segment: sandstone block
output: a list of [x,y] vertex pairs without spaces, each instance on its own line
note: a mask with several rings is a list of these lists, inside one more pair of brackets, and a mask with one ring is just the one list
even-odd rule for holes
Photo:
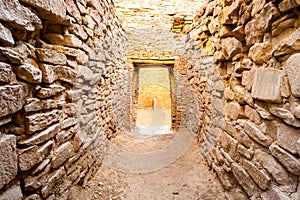
[[240,105],[241,104],[239,104],[235,102],[231,102],[226,105],[226,116],[231,119],[236,120],[240,117],[239,116],[244,114],[244,111]]
[[83,40],[86,40],[88,37],[87,33],[85,32],[81,25],[77,24],[74,24],[69,27],[69,31],[74,34],[78,37]]
[[64,35],[64,37],[63,44],[69,47],[80,48],[81,48],[82,44],[82,42],[79,38],[72,34],[68,34]]
[[81,22],[81,14],[73,0],[66,0],[65,3],[66,3],[67,11],[69,14],[75,18],[77,22]]
[[63,164],[66,160],[72,156],[73,156],[74,153],[73,146],[71,143],[72,142],[66,142],[57,148],[54,153],[54,156],[51,162],[51,167],[53,168],[57,168]]
[[295,8],[299,6],[297,3],[297,1],[293,0],[282,0],[284,1],[280,2],[278,6],[279,6],[279,10],[282,12],[284,12],[291,9]]
[[62,86],[54,84],[53,84],[48,87],[50,88],[40,88],[36,94],[37,97],[42,98],[47,98],[59,95],[61,93],[66,89]]
[[262,42],[263,34],[259,29],[258,27],[258,23],[259,23],[257,19],[254,19],[252,20],[246,24],[245,29],[245,36],[247,45],[251,46],[251,45],[256,43],[260,43]]
[[20,85],[12,85],[10,86],[0,86],[0,117],[1,117],[14,113],[22,108],[25,102],[24,98],[24,94],[23,87]]
[[249,50],[249,56],[255,63],[260,64],[266,63],[271,59],[272,55],[271,56],[272,45],[269,43],[256,43],[258,44],[254,44]]
[[64,167],[61,167],[61,168],[52,173],[50,177],[46,179],[48,180],[47,181],[43,187],[41,191],[41,194],[44,200],[50,194],[55,191],[59,189],[56,186],[62,183],[66,175],[66,171],[65,171]]
[[236,54],[244,52],[243,51],[243,47],[240,41],[235,38],[226,38],[222,40],[222,47],[224,50],[225,58],[228,60],[232,59]]
[[37,0],[21,0],[21,2],[28,4],[33,7],[37,9],[40,17],[51,21],[56,21],[60,22],[64,20],[66,17],[66,5],[64,1],[65,0],[45,0],[41,1]]
[[25,149],[20,149],[18,152],[19,156],[18,157],[18,164],[21,171],[26,171],[30,169],[37,164],[43,160],[49,153],[53,145],[53,141],[49,141],[43,145],[39,147],[35,145],[33,146],[31,146]]
[[9,45],[14,45],[15,43],[14,39],[13,38],[12,34],[9,29],[8,29],[0,23],[0,41],[6,43],[11,44]]
[[289,176],[284,167],[279,164],[275,159],[274,157],[273,157],[269,154],[258,149],[255,151],[255,155],[260,164],[271,174],[275,181],[281,185],[288,185],[289,183]]
[[245,115],[253,122],[257,124],[260,124],[261,122],[261,118],[258,112],[254,109],[247,105],[246,104],[245,111]]
[[252,7],[251,16],[253,17],[261,11],[266,3],[266,0],[261,0],[263,1],[259,0],[253,0],[252,3],[253,6]]
[[292,53],[300,50],[300,28],[299,28],[295,30],[285,38],[284,38],[280,41],[278,45],[274,46],[273,47],[273,55],[277,57],[278,56],[282,56],[288,54],[292,54]]
[[43,73],[43,82],[48,83],[52,83],[56,80],[59,80],[64,81],[68,83],[73,84],[75,83],[76,75],[77,77],[77,72],[69,67],[65,66],[57,66],[45,64],[41,64],[41,68]]
[[53,125],[44,130],[39,133],[38,133],[27,139],[22,140],[18,142],[18,144],[23,145],[29,146],[32,145],[36,145],[42,143],[43,143],[48,140],[54,137],[59,132],[60,128],[59,124],[54,124],[56,125]]
[[264,134],[254,123],[247,121],[244,125],[244,131],[253,139],[257,142],[265,146],[269,146],[273,141],[272,138]]
[[26,112],[40,111],[41,110],[52,109],[57,108],[57,103],[56,101],[52,99],[42,100],[35,98],[28,98],[30,99],[26,99],[26,102],[24,108]]
[[16,67],[15,67],[17,74],[18,78],[25,81],[29,83],[41,83],[42,79],[42,71],[39,69],[28,63],[26,63],[20,66]]
[[0,17],[1,21],[9,22],[11,26],[18,29],[30,31],[34,31],[36,28],[40,28],[42,23],[40,19],[33,13],[27,8],[21,5],[18,0],[12,0],[8,1],[4,0],[0,0]]
[[280,12],[278,8],[271,2],[270,2],[266,4],[265,5],[259,14],[258,18],[259,20],[259,28],[263,33],[267,32],[270,28],[271,24],[274,20],[275,19],[280,15]]
[[17,161],[16,142],[16,137],[13,135],[0,135],[0,164],[1,162],[0,169],[0,178],[1,176],[0,183],[0,189],[5,185],[9,183],[17,174],[18,169],[17,165]]
[[0,63],[0,82],[3,83],[9,83],[11,81],[12,77],[13,73],[12,75],[12,67],[8,64],[1,62]]
[[273,145],[275,144],[271,145],[269,149],[270,149],[272,155],[278,159],[287,169],[287,170],[296,175],[300,175],[300,161],[283,149],[277,145]]
[[276,124],[277,128],[277,140],[276,142],[279,146],[292,153],[295,154],[297,153],[297,146],[298,146],[297,142],[300,138],[300,130],[296,128],[291,127],[280,123]]
[[291,89],[292,94],[297,97],[300,97],[300,84],[299,80],[300,72],[300,53],[298,53],[293,55],[286,61],[285,68],[288,78],[288,79]]
[[20,54],[12,49],[8,48],[0,47],[0,50],[1,54],[5,56],[11,63],[16,64],[23,64],[24,62],[24,57]]
[[288,110],[284,108],[276,107],[272,107],[271,109],[270,107],[270,112],[274,115],[280,118],[285,122],[290,125],[297,127],[300,127],[300,120],[296,119],[294,115]]
[[4,192],[0,194],[0,200],[21,200],[23,199],[23,195],[21,189],[19,181],[18,183],[16,183],[9,187],[7,190],[3,191]]
[[55,50],[47,49],[37,48],[36,50],[38,57],[39,61],[48,63],[53,64],[61,65],[65,65],[67,61],[67,59],[65,55],[57,52]]
[[27,116],[26,117],[25,122],[26,128],[26,132],[29,134],[31,134],[37,131],[42,130],[48,127],[48,126],[57,122],[60,120],[61,113],[62,112],[58,110],[55,110],[44,113],[39,113]]
[[246,192],[248,195],[249,196],[250,196],[258,194],[259,190],[249,175],[244,168],[239,165],[235,163],[233,163],[232,166],[232,170],[234,175],[236,179]]
[[243,166],[247,171],[256,184],[260,187],[260,189],[264,190],[268,189],[269,185],[270,185],[271,179],[268,174],[267,174],[263,171],[257,168],[254,164],[247,160],[243,160]]
[[282,99],[281,98],[281,90],[280,90],[282,78],[282,72],[281,70],[269,69],[268,69],[261,68],[257,69],[255,74],[254,81],[251,94],[252,94],[253,98],[254,98],[265,101],[271,102],[275,102],[280,103]]

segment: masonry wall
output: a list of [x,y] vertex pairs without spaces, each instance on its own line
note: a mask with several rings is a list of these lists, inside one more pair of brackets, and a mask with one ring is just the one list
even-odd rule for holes
[[113,118],[113,90],[119,88],[114,86],[124,70],[124,44],[126,39],[125,34],[115,13],[112,1],[84,0],[47,0],[43,1],[27,0],[0,0],[0,138],[0,199],[67,199],[69,191],[76,185],[84,185],[89,178],[93,175],[99,165],[105,149],[105,141],[116,133],[116,124]]
[[300,50],[298,42],[300,38],[299,31],[299,2],[290,0],[276,1],[223,1],[219,1],[207,1],[194,20],[193,27],[189,32],[186,47],[187,73],[198,99],[200,120],[199,139],[203,157],[211,168],[217,173],[218,177],[226,191],[229,199],[300,199],[299,172],[300,168],[299,153],[300,142],[299,89]]

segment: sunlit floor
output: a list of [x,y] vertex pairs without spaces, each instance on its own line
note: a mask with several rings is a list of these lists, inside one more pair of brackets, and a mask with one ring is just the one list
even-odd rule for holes
[[154,109],[138,109],[137,118],[137,133],[141,134],[142,135],[149,135],[164,134],[168,134],[172,131],[170,129],[171,127],[171,110],[169,109],[158,108]]

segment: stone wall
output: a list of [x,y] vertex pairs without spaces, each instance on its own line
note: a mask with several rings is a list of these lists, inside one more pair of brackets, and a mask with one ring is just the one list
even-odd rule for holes
[[[63,199],[68,197],[68,193],[73,186],[85,183],[95,172],[105,148],[106,137],[112,137],[117,129],[112,117],[112,103],[114,86],[124,72],[125,67],[124,52],[125,34],[115,13],[112,1],[84,0],[47,0],[43,1],[27,0],[0,0],[0,111],[0,199]],[[86,150],[95,150],[94,156]]]
[[187,0],[170,0],[166,1],[156,0],[116,0],[115,4],[118,15],[122,21],[122,25],[128,34],[128,43],[127,45],[128,51],[127,55],[136,59],[143,58],[149,59],[168,58],[172,58],[177,55],[178,57],[184,53],[185,36],[172,31],[176,31],[180,32],[183,27],[182,23],[186,22],[195,16],[197,9],[202,0],[191,1]]
[[219,179],[226,190],[228,199],[300,199],[299,173],[300,167],[299,155],[300,139],[299,93],[300,89],[299,81],[300,55],[298,42],[300,38],[299,5],[297,1],[285,0],[281,1],[245,1],[235,0],[221,1],[207,1],[195,18],[193,24],[193,28],[189,31],[186,48],[186,57],[189,62],[186,65],[188,77],[198,99],[200,120],[199,137],[202,153],[208,164],[217,174]]

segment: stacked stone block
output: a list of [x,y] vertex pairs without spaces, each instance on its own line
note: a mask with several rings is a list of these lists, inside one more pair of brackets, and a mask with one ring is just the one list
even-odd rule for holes
[[[0,0],[0,9],[0,119],[0,199],[66,199],[73,186],[85,184],[88,179],[93,176],[100,163],[105,147],[105,141],[115,133],[115,124],[113,123],[111,102],[113,98],[112,91],[114,85],[124,71],[124,45],[126,37],[114,10],[112,1],[84,0],[48,0],[44,1],[26,0]],[[93,156],[87,149],[91,150],[96,149]]]
[[[299,105],[299,48],[298,41],[300,37],[299,32],[299,2],[287,0],[279,1],[224,1],[219,1],[207,1],[194,20],[193,27],[190,31],[186,47],[186,56],[190,61],[187,66],[189,79],[198,97],[201,125],[199,135],[203,156],[209,165],[217,174],[219,179],[226,190],[229,199],[300,199],[299,180],[299,145],[300,138],[298,109]],[[214,122],[215,117],[219,117],[220,119]],[[207,144],[210,148],[204,148]]]

